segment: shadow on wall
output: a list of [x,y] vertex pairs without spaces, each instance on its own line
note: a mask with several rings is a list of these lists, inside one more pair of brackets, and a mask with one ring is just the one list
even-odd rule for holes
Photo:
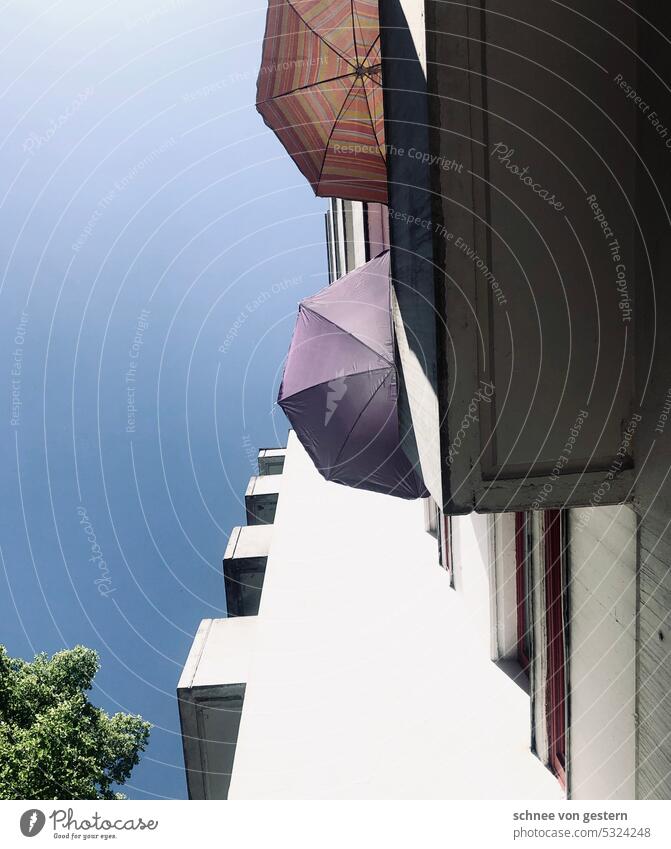
[[404,447],[412,464],[420,462],[425,483],[438,504],[443,504],[443,485],[437,436],[440,425],[438,414],[439,377],[437,370],[437,318],[441,313],[441,306],[436,304],[432,235],[432,193],[429,151],[429,118],[427,100],[426,57],[417,53],[424,50],[423,4],[414,4],[418,13],[409,20],[399,0],[380,4],[380,11],[388,182],[392,280],[397,306],[395,321],[402,376],[399,392],[399,414],[401,430],[406,436]]

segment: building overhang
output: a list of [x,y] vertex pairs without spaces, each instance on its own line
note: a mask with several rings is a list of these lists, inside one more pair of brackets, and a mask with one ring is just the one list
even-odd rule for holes
[[[619,139],[615,157],[628,185],[614,193],[607,169],[589,168],[589,189],[580,190],[540,142],[552,117],[542,96],[525,96],[547,82],[568,111],[583,116],[578,83],[563,88],[550,77],[529,76],[527,56],[538,52],[533,27],[523,33],[497,14],[485,16],[483,4],[455,6],[415,0],[394,0],[381,6],[394,313],[402,382],[399,409],[403,430],[414,431],[423,477],[432,496],[449,514],[618,503],[632,498],[634,475],[633,435],[637,425],[633,354],[634,328],[613,285],[613,260],[585,196],[607,197],[620,244],[633,265],[636,253],[628,197],[634,196],[635,152]],[[567,218],[537,195],[504,164],[497,166],[492,151],[501,136],[509,148],[521,150],[539,174],[570,200],[571,218],[580,229],[580,238],[573,236]],[[588,158],[575,128],[559,121],[553,141],[578,169]],[[612,99],[612,85],[603,74],[595,79],[630,138],[636,137],[635,118],[624,98]],[[523,36],[527,50],[522,56],[502,47]],[[635,75],[635,57],[616,52],[629,74]],[[574,19],[560,15],[556,25],[571,35]],[[524,91],[512,85],[522,74]],[[633,297],[633,273],[627,298]]]

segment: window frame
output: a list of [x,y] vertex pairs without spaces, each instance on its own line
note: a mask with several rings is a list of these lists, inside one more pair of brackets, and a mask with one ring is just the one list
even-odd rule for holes
[[453,548],[452,517],[441,512],[439,520],[439,547],[440,563],[441,567],[445,569],[449,576],[450,587],[454,587]]
[[546,688],[546,711],[548,742],[548,760],[550,768],[557,777],[562,787],[566,790],[567,752],[567,697],[566,628],[565,604],[566,600],[566,522],[564,511],[556,509],[544,511],[543,522],[543,560],[545,580],[547,679]]
[[517,659],[523,671],[529,676],[533,649],[532,648],[533,631],[531,590],[532,568],[532,526],[530,514],[526,511],[516,511],[515,516],[515,558],[517,647]]

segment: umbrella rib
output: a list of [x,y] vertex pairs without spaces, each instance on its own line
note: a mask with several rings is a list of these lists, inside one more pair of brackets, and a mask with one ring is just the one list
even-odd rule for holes
[[[378,34],[368,49],[363,59],[359,63],[358,56],[358,50],[357,53],[357,61],[360,66],[363,67],[377,43],[380,39],[379,26],[379,19],[378,22]],[[354,28],[354,8],[353,4],[354,0],[352,0],[352,6],[353,26]],[[354,34],[355,42],[355,49],[356,47],[356,37]]]
[[[383,161],[386,167],[386,157],[380,145],[371,111],[367,93],[366,92],[365,82],[362,80],[363,93],[371,126],[372,131],[376,141],[377,146]],[[378,35],[370,47],[361,63],[363,65],[369,57],[375,46],[380,39],[379,33]],[[381,85],[368,77],[373,85]]]
[[366,54],[361,64],[363,65],[370,55],[377,43],[380,39],[380,35],[378,32],[378,35],[371,45]]
[[287,4],[294,12],[304,25],[311,32],[344,61],[348,63],[352,67],[356,69],[356,66],[352,64],[351,60],[343,54],[311,26],[308,23],[297,9],[296,9],[291,0],[286,0]]
[[319,86],[338,80],[344,80],[351,76],[355,76],[355,72],[353,71],[346,74],[336,76],[323,80],[319,80],[279,94],[270,97],[256,103],[257,106],[277,100],[282,97],[302,91],[314,87]]
[[364,413],[382,387],[385,385],[386,380],[386,376],[385,376],[363,407],[356,418],[334,460],[331,468],[337,465],[346,445]]
[[367,109],[370,121],[372,131],[375,138],[378,149],[382,158],[383,162],[386,167],[386,158],[385,154],[382,150],[377,134],[374,120],[373,119],[371,111],[367,93],[366,92],[365,83],[363,84],[364,94],[364,98],[366,102]]
[[[367,109],[369,116],[374,137],[375,137],[377,146],[384,163],[386,164],[386,156],[380,145],[372,115],[365,86],[363,82],[364,92],[364,97],[366,101]],[[371,53],[380,39],[379,33],[367,52],[362,64],[366,62]],[[375,85],[381,85],[373,80],[369,77],[370,81]]]
[[302,304],[301,308],[325,320],[338,330],[353,339],[359,343],[376,356],[385,361],[390,366],[394,365],[393,357],[390,361],[384,356],[383,356],[364,341],[332,320],[331,318],[323,315],[316,310]]
[[[358,76],[355,76],[354,80],[347,94],[335,119],[327,140],[324,151],[324,155],[316,183],[318,187],[321,182],[330,144],[338,122],[342,114],[356,84]],[[364,92],[364,99],[365,97],[365,90]]]
[[354,45],[357,68],[360,66],[358,55],[358,50],[356,36],[355,25],[355,21],[354,0],[351,0],[352,31],[353,41]]

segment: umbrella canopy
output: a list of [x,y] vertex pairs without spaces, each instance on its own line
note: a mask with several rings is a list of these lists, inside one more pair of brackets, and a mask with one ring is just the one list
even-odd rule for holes
[[363,0],[269,0],[262,60],[257,85],[257,108],[266,123],[276,134],[319,196],[387,203],[387,194],[378,3]]
[[398,377],[395,365],[390,302],[389,253],[385,252],[342,278],[318,294],[301,302],[296,327],[288,355],[278,400],[303,446],[324,478],[349,486],[409,498],[425,497],[427,493],[420,476],[413,468],[402,447],[397,411]]

